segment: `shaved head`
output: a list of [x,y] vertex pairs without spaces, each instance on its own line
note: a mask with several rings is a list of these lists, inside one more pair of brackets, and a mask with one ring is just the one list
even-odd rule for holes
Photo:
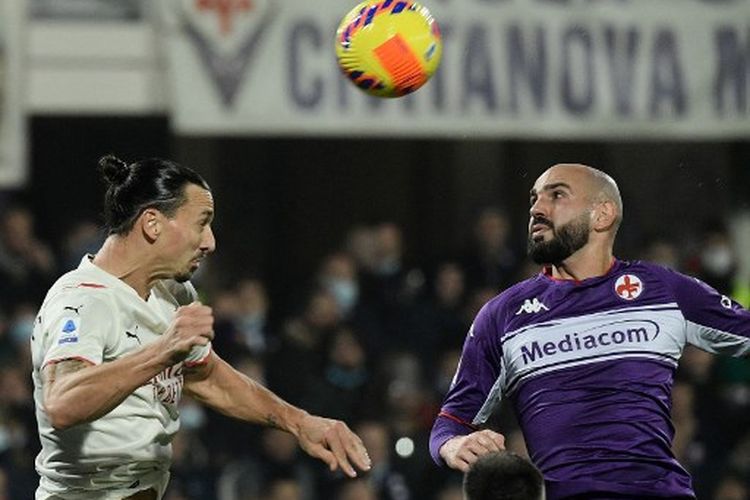
[[573,163],[561,163],[550,167],[543,175],[556,171],[567,171],[583,177],[586,181],[588,196],[592,202],[611,202],[617,207],[617,217],[613,228],[616,232],[622,222],[623,214],[623,204],[619,188],[616,182],[611,176],[604,172],[588,165]]
[[594,244],[611,248],[622,219],[622,200],[616,183],[609,175],[595,168],[580,164],[565,164],[555,165],[547,169],[536,181],[530,192],[530,210],[529,235],[527,248],[529,255],[534,262],[545,264],[559,264],[588,245],[593,238]]

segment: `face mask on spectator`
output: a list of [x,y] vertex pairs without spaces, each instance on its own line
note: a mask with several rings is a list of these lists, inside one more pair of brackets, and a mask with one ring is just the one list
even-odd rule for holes
[[24,317],[16,319],[10,326],[9,331],[10,336],[14,343],[20,344],[29,342],[34,328],[34,318],[27,318]]
[[180,423],[183,428],[189,430],[193,430],[201,428],[205,422],[205,414],[201,407],[195,404],[186,404],[180,407]]
[[328,288],[344,315],[349,313],[357,303],[359,292],[358,284],[354,280],[338,279],[333,279],[328,282]]
[[706,248],[701,255],[701,261],[705,269],[712,274],[720,276],[726,275],[731,271],[733,263],[733,258],[731,250],[727,245],[713,245]]

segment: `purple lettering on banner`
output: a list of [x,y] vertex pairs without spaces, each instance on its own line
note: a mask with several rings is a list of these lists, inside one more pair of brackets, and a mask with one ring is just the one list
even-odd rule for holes
[[605,26],[604,35],[611,80],[615,98],[615,113],[621,117],[632,117],[634,92],[635,90],[634,79],[636,71],[635,67],[636,59],[641,39],[640,33],[635,27],[622,31],[613,26]]
[[215,86],[225,108],[229,109],[233,107],[235,99],[247,74],[251,65],[256,59],[263,41],[277,13],[277,9],[273,4],[259,15],[261,16],[256,28],[247,33],[234,51],[230,53],[224,53],[220,51],[211,37],[204,35],[193,20],[187,16],[181,16],[182,28],[185,32],[188,39],[193,45],[202,63]]
[[[588,29],[582,26],[572,26],[564,32],[562,42],[562,98],[564,107],[576,115],[582,115],[589,112],[594,102],[594,92],[595,88],[593,64],[593,54],[592,39]],[[576,52],[579,56],[580,64],[574,64]]]
[[[670,114],[681,116],[687,112],[687,99],[682,68],[680,61],[678,48],[675,35],[671,30],[662,29],[656,32],[651,61],[652,63],[650,113],[654,118]],[[670,112],[662,112],[665,106]]]
[[485,27],[479,24],[469,25],[467,43],[464,52],[462,73],[464,80],[464,92],[462,98],[461,106],[464,111],[468,110],[474,97],[483,102],[488,111],[495,111],[498,107],[497,97],[495,91],[495,83],[492,71],[493,65],[490,51],[488,47],[488,37]]
[[743,48],[740,35],[733,27],[723,26],[718,28],[714,36],[717,55],[718,67],[715,75],[714,86],[714,106],[718,115],[723,116],[734,112],[742,116],[747,115],[750,110],[748,95],[750,91],[750,29],[748,27]]
[[[445,75],[446,71],[437,70],[433,75],[429,83],[429,88],[432,95],[432,100],[433,106],[436,111],[443,111],[446,107]],[[450,46],[453,42],[453,25],[440,21],[440,28],[443,45],[444,48]]]
[[533,32],[533,41],[526,40],[520,25],[511,25],[506,32],[506,45],[508,52],[508,69],[510,93],[510,108],[514,114],[518,114],[520,106],[519,102],[522,89],[529,89],[536,111],[545,111],[547,90],[547,71],[548,63],[545,32],[542,26],[536,27]]
[[303,71],[314,67],[314,64],[305,64],[305,61],[311,59],[304,56],[303,50],[320,51],[323,42],[322,35],[313,21],[305,20],[297,23],[293,26],[288,41],[288,78],[290,82],[289,88],[291,93],[291,99],[299,108],[310,110],[319,107],[322,99],[324,86],[322,78]]

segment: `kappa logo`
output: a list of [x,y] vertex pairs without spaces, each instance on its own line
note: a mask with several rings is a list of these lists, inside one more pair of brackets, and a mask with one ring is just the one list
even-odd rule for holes
[[730,309],[730,311],[733,307],[733,303],[731,299],[727,296],[722,294],[720,302],[722,306],[726,309]]
[[615,293],[621,298],[628,301],[633,300],[640,296],[643,291],[643,283],[637,276],[630,274],[625,274],[618,278],[615,284]]
[[533,313],[538,313],[542,311],[549,311],[549,308],[536,297],[532,299],[525,299],[524,303],[520,307],[515,315],[519,315],[522,313],[530,314]]

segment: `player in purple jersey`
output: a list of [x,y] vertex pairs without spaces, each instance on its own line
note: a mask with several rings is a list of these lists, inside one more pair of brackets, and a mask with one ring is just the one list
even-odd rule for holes
[[653,264],[621,261],[613,256],[614,240],[624,212],[618,187],[610,176],[585,165],[559,164],[542,173],[531,190],[528,249],[531,259],[545,266],[543,272],[504,291],[481,309],[468,332],[458,370],[431,432],[430,450],[435,461],[465,472],[481,456],[504,448],[504,435],[485,427],[489,417],[504,399],[512,401],[532,460],[544,474],[548,499],[695,499],[689,475],[672,454],[671,391],[678,360],[686,343],[710,352],[747,357],[750,353],[750,312],[696,279]]

